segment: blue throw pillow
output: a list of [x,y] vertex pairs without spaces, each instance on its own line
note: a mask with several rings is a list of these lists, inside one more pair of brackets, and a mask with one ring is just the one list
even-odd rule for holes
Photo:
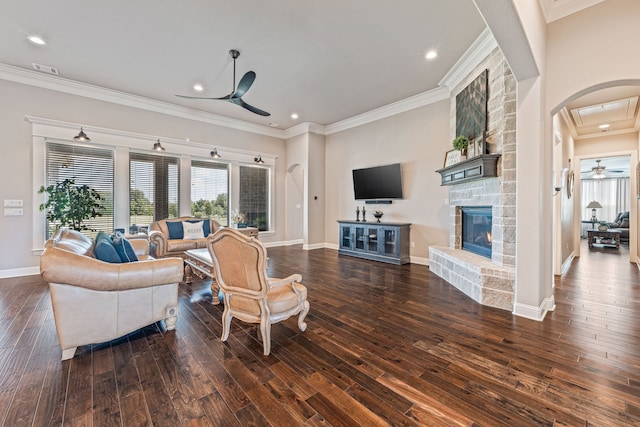
[[182,222],[180,221],[167,221],[166,224],[168,229],[169,235],[169,239],[183,239],[184,236]]
[[123,263],[130,262],[138,261],[138,258],[133,247],[133,246],[129,240],[125,238],[122,234],[118,232],[113,240],[113,244],[118,255]]
[[204,237],[206,237],[210,234],[211,234],[210,224],[210,220],[208,219],[200,219],[196,220],[188,220],[185,222],[196,223],[200,221],[203,221],[203,231]]
[[122,261],[116,249],[110,236],[102,231],[101,230],[96,237],[95,241],[94,252],[97,259],[105,262],[114,263],[121,263]]

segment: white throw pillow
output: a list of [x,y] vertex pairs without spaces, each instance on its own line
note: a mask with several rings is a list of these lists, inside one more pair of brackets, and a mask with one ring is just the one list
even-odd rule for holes
[[195,222],[182,222],[184,234],[183,238],[186,240],[192,240],[204,238],[203,221]]

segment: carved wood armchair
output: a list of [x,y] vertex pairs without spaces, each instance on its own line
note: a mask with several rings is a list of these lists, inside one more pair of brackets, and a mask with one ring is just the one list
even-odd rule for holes
[[218,231],[213,235],[209,236],[207,244],[214,268],[216,279],[224,295],[223,330],[221,340],[226,341],[229,335],[231,321],[233,317],[249,323],[259,323],[258,338],[263,340],[264,355],[270,355],[270,335],[271,325],[298,314],[298,327],[304,332],[307,326],[304,320],[310,308],[307,298],[307,288],[300,283],[302,275],[294,274],[282,279],[268,278],[266,272],[266,250],[260,241],[246,236],[236,230],[225,228]]

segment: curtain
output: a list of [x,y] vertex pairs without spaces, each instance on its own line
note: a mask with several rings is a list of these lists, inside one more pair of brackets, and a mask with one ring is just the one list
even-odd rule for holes
[[630,204],[630,177],[625,177],[621,178],[607,178],[581,181],[581,214],[583,222],[591,220],[592,210],[585,207],[592,201],[597,201],[602,205],[602,209],[596,209],[596,216],[599,221],[613,222],[619,212],[628,211]]

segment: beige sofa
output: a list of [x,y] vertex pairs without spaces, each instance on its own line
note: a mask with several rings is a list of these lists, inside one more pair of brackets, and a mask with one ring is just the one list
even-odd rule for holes
[[184,221],[205,221],[209,222],[210,234],[214,233],[221,227],[218,221],[193,217],[181,217],[177,218],[165,219],[152,223],[149,232],[149,239],[151,243],[155,248],[153,253],[156,258],[160,258],[178,256],[184,259],[184,252],[191,249],[205,248],[207,235],[200,239],[171,238],[168,222],[179,225]]
[[149,242],[145,239],[130,240],[140,261],[120,264],[112,264],[95,259],[93,251],[94,241],[77,231],[61,227],[47,243],[41,258],[40,273],[49,286],[55,322],[63,360],[72,358],[78,346],[108,341],[122,336],[160,320],[164,319],[168,330],[174,329],[177,318],[178,286],[183,274],[183,262],[180,258],[154,259],[149,256]]

